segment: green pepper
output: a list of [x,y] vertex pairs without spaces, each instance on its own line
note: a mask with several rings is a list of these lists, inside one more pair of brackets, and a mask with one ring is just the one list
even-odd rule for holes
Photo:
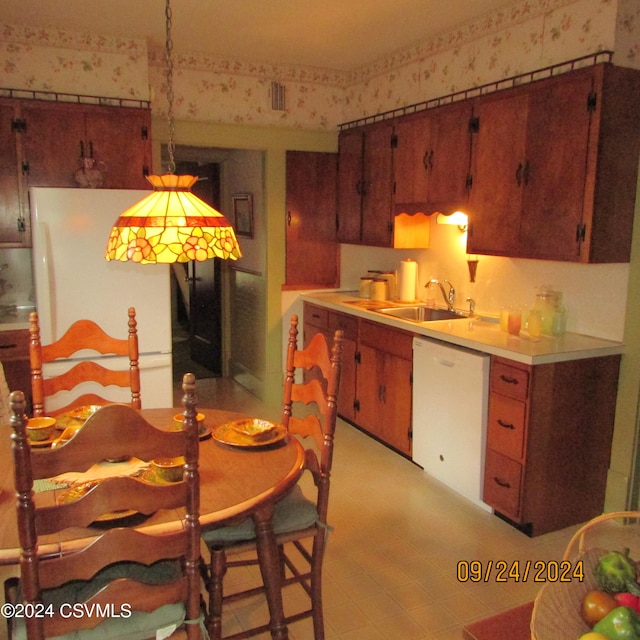
[[597,623],[591,631],[601,633],[611,640],[640,640],[640,616],[632,609],[626,606],[622,606],[614,609]]

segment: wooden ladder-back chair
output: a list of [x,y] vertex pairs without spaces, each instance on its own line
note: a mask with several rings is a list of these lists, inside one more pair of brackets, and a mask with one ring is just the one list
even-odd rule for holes
[[[324,630],[321,583],[323,559],[327,529],[327,515],[337,409],[337,399],[341,369],[343,332],[339,330],[335,332],[331,351],[324,335],[317,333],[304,350],[297,349],[298,319],[294,314],[291,320],[287,352],[282,421],[291,435],[300,437],[305,447],[305,467],[312,474],[316,492],[315,500],[305,497],[299,486],[277,503],[274,510],[273,525],[280,550],[283,587],[293,584],[301,585],[310,599],[310,608],[284,617],[286,625],[309,616],[313,619],[314,636],[316,640],[324,639]],[[264,591],[264,572],[262,585],[237,593],[223,594],[223,578],[228,568],[259,564],[256,556],[231,560],[228,556],[255,550],[255,534],[253,522],[248,518],[237,525],[204,531],[203,536],[210,553],[210,563],[204,574],[209,594],[209,612],[208,631],[212,640],[222,636],[222,608],[224,604],[253,596]],[[269,623],[235,634],[228,638],[247,638],[269,630]],[[312,539],[310,551],[302,542]],[[296,379],[296,370],[301,376],[304,372],[304,380]]]
[[[9,637],[31,640],[75,634],[71,638],[167,638],[176,629],[190,640],[200,640],[205,618],[201,616],[200,571],[199,480],[198,463],[199,446],[194,375],[186,374],[183,381],[184,431],[162,431],[152,426],[133,408],[120,404],[105,405],[93,414],[71,440],[53,449],[31,448],[26,431],[25,399],[21,390],[11,393],[12,450],[15,473],[17,519],[21,551],[19,580],[13,577],[4,584],[7,602],[25,602],[26,611],[48,611],[47,615],[9,621]],[[60,473],[83,472],[96,464],[129,456],[145,461],[161,458],[184,456],[183,480],[175,482],[156,481],[144,475],[110,477],[91,482],[70,499],[60,499],[61,489],[34,494],[34,481],[46,479],[50,485]],[[143,517],[166,510],[167,518],[145,529]],[[132,512],[129,523],[116,521],[112,514]],[[74,538],[65,540],[64,530],[73,529]],[[176,524],[177,508],[185,515]]]
[[[118,339],[107,335],[102,328],[92,321],[84,319],[74,322],[60,339],[47,345],[41,345],[40,331],[37,312],[30,313],[30,360],[33,412],[34,416],[51,415],[55,416],[74,407],[85,405],[103,405],[113,401],[95,393],[83,393],[64,406],[53,409],[47,406],[47,399],[61,391],[70,391],[86,381],[95,381],[102,387],[113,385],[131,390],[131,406],[137,409],[141,408],[138,335],[135,308],[131,307],[128,311],[128,338]],[[57,360],[69,358],[83,351],[89,359],[94,354],[103,355],[129,356],[129,369],[113,370],[89,360],[82,360],[66,371],[54,377],[43,378],[43,364],[51,363]]]

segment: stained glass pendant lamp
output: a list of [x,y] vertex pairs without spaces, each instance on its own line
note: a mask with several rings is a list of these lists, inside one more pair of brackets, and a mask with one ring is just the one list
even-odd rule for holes
[[191,188],[198,178],[190,175],[175,175],[175,167],[173,134],[174,130],[173,115],[171,13],[170,0],[166,0],[166,33],[167,88],[169,131],[168,153],[169,157],[168,173],[164,175],[151,175],[147,178],[155,190],[121,214],[111,230],[105,255],[105,260],[131,261],[142,264],[150,264],[201,261],[215,257],[235,260],[242,256],[233,228],[223,214],[214,209],[191,192]]

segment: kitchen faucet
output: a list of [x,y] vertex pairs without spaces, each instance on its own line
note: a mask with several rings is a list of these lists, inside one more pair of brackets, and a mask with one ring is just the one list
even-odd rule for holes
[[431,279],[425,286],[427,288],[431,288],[432,285],[436,285],[439,287],[446,304],[449,311],[454,311],[455,290],[453,286],[449,281],[445,279],[444,282],[449,286],[449,290],[448,295],[445,291],[443,284],[439,280],[435,279]]

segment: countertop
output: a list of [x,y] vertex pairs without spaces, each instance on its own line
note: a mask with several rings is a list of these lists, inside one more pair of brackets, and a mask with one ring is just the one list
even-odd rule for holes
[[33,311],[35,311],[35,307],[17,307],[13,308],[9,307],[3,308],[0,305],[0,331],[29,329],[29,314]]
[[[302,300],[335,310],[411,332],[416,335],[434,339],[530,365],[544,364],[620,354],[624,352],[624,343],[568,332],[561,336],[542,336],[537,339],[530,339],[524,330],[518,337],[502,332],[497,322],[487,321],[480,317],[433,321],[418,323],[389,316],[368,308],[368,303],[372,302],[372,307],[380,304],[359,298],[356,291],[335,292],[306,293],[301,295]],[[401,306],[397,303],[390,303],[394,306]]]

